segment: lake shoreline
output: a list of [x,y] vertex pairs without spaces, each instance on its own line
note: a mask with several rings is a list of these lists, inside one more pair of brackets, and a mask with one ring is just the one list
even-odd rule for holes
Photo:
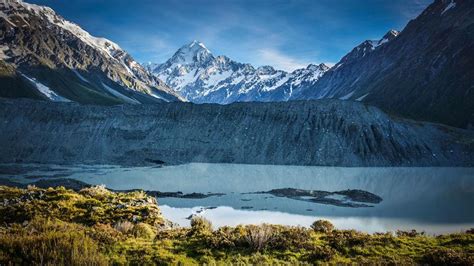
[[[312,219],[332,219],[338,227],[359,230],[366,232],[391,231],[402,228],[406,230],[413,229],[424,230],[428,233],[439,233],[454,232],[474,226],[474,217],[470,203],[474,201],[474,195],[470,188],[474,186],[474,168],[359,168],[298,166],[249,165],[235,164],[192,164],[158,167],[127,167],[108,165],[78,165],[72,166],[17,164],[0,165],[0,178],[9,178],[24,187],[29,183],[43,179],[41,186],[63,185],[78,189],[90,185],[104,185],[114,191],[128,191],[143,190],[158,198],[160,203],[165,209],[170,220],[183,226],[189,226],[190,220],[185,218],[195,215],[205,216],[219,226],[258,223],[278,223],[286,225],[300,225],[309,226]],[[359,202],[350,199],[352,190],[360,195]],[[62,177],[70,180],[65,183],[59,183]]]
[[[9,214],[0,216],[0,263],[15,261],[30,262],[47,261],[53,264],[64,264],[60,261],[68,255],[78,252],[82,257],[68,259],[90,264],[119,264],[124,261],[140,264],[147,263],[185,264],[230,263],[257,264],[266,263],[275,264],[304,262],[308,263],[353,264],[375,263],[380,264],[400,263],[405,264],[452,264],[471,265],[474,261],[471,247],[474,243],[473,229],[459,233],[431,236],[415,230],[368,234],[353,230],[336,229],[331,222],[324,220],[313,221],[310,227],[274,225],[270,224],[229,226],[214,229],[209,221],[201,217],[191,217],[191,227],[176,227],[165,220],[154,197],[138,191],[125,193],[112,192],[100,186],[85,188],[76,192],[61,187],[45,189],[34,187],[22,189],[0,186],[0,211]],[[53,245],[55,249],[40,249],[45,245]]]

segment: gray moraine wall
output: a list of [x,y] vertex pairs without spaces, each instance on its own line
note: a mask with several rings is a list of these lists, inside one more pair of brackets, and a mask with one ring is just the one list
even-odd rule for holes
[[474,166],[474,132],[431,123],[420,122],[391,117],[377,108],[357,102],[334,100],[302,101],[270,103],[238,103],[227,105],[176,103],[108,106],[81,105],[76,103],[53,103],[44,101],[0,99],[0,162],[79,164],[114,164],[127,165],[176,164],[192,162],[345,166]]

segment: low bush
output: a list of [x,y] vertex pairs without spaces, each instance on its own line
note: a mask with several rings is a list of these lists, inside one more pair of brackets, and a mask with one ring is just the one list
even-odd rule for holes
[[131,232],[134,236],[138,238],[153,239],[156,237],[156,230],[151,226],[147,224],[143,223],[139,223],[135,225],[134,224],[133,230],[132,228]]
[[330,247],[334,248],[336,250],[345,254],[359,254],[358,250],[354,251],[353,247],[362,248],[367,244],[368,244],[370,240],[370,236],[367,234],[355,231],[356,230],[337,230],[323,238],[328,242]]
[[256,251],[260,251],[266,248],[271,241],[272,241],[275,236],[275,231],[273,226],[266,224],[260,225],[251,225],[245,226],[245,230],[244,233],[243,238],[247,244],[252,250]]
[[474,254],[472,253],[469,254],[467,253],[452,249],[444,248],[437,248],[430,251],[425,254],[422,258],[422,263],[430,265],[463,265],[470,266],[474,265]]
[[335,227],[334,226],[332,223],[326,220],[316,220],[311,226],[311,227],[315,232],[322,233],[329,233],[333,231]]
[[232,227],[224,226],[226,227],[221,227],[214,231],[212,237],[208,239],[209,245],[214,248],[221,249],[226,249],[238,247],[242,247],[244,243],[244,238],[245,230],[243,226]]
[[86,229],[78,225],[66,223],[59,221],[48,220],[41,218],[35,218],[25,227],[19,227],[15,226],[0,235],[0,249],[2,254],[0,264],[7,265],[11,263],[15,264],[34,265],[108,265],[108,257],[100,251],[99,244],[87,235]]
[[322,262],[320,261],[325,262],[329,261],[334,258],[337,253],[333,248],[325,246],[313,246],[310,251],[305,257],[305,260],[311,262],[311,263]]
[[297,251],[303,249],[309,249],[312,245],[311,241],[312,241],[310,229],[302,227],[290,227],[278,226],[276,231],[270,244],[273,249],[282,250],[286,250]]
[[190,234],[194,236],[199,236],[210,235],[212,232],[212,226],[211,222],[203,217],[199,216],[194,216],[191,220],[190,225],[191,223],[191,227]]
[[397,230],[396,235],[400,237],[413,237],[422,236],[426,233],[422,232],[419,232],[415,230],[405,231],[401,230]]
[[92,226],[90,231],[89,232],[90,237],[97,241],[97,242],[101,243],[105,245],[110,245],[115,243],[123,239],[124,239],[124,235],[120,232],[115,229],[109,224],[97,224],[93,226]]

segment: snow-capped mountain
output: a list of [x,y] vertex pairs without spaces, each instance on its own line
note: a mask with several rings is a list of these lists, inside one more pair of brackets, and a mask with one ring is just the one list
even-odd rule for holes
[[344,64],[362,58],[366,56],[373,51],[383,45],[393,40],[398,36],[400,32],[392,29],[385,34],[380,40],[366,40],[356,47],[346,55],[336,64],[334,69],[338,68]]
[[0,96],[9,97],[28,97],[51,100],[76,101],[86,103],[118,103],[122,102],[133,103],[181,100],[180,96],[158,79],[152,75],[115,43],[107,39],[92,36],[79,26],[66,20],[47,7],[26,3],[20,0],[2,0],[0,4],[0,64],[2,91]]
[[[354,48],[347,54],[333,67],[327,73],[333,73],[334,77],[334,82],[345,79],[349,74],[345,72],[348,65],[354,65],[354,67],[358,67],[357,62],[364,59],[364,58],[393,40],[399,35],[398,31],[392,29],[385,34],[380,40],[366,40]],[[293,94],[290,100],[297,99],[306,99],[337,98],[345,100],[351,99],[359,101],[363,99],[363,95],[359,98],[351,98],[354,94],[354,90],[347,91],[347,86],[340,88],[340,91],[336,90],[333,83],[325,87],[318,87],[319,84],[314,83],[315,86],[307,86],[303,88],[296,93]],[[353,84],[357,83],[359,77],[356,71],[351,74]],[[354,71],[352,67],[351,71]],[[359,70],[363,72],[363,69]]]
[[323,64],[315,65],[310,65],[306,68],[296,70],[291,73],[280,70],[276,70],[270,66],[263,66],[256,68],[249,64],[245,64],[234,61],[225,56],[214,56],[202,42],[194,41],[183,46],[165,63],[158,65],[149,64],[148,69],[154,73],[158,78],[164,81],[181,95],[190,101],[198,103],[216,103],[225,104],[240,101],[287,101],[294,92],[305,86],[312,85],[330,68]]
[[345,56],[312,87],[303,90],[291,98],[302,100],[326,98],[333,98],[362,101],[379,107],[388,112],[417,119],[440,122],[459,127],[474,127],[474,1],[460,0],[436,0],[416,18],[410,21],[402,32],[390,31],[379,41],[365,41]]

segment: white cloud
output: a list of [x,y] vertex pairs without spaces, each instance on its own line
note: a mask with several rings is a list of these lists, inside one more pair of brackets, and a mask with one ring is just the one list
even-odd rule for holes
[[324,62],[325,65],[329,67],[332,67],[337,63],[333,62]]
[[291,72],[292,71],[299,68],[303,68],[307,66],[310,62],[305,62],[284,54],[277,50],[273,49],[260,49],[258,52],[260,62],[264,62],[264,65],[268,65],[273,66],[275,69],[279,69]]

